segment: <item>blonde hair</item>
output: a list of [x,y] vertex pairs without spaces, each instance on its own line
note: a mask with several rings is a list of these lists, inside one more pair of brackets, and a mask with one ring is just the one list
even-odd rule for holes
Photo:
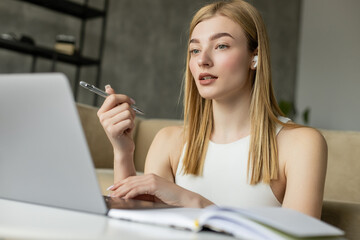
[[[220,15],[225,16],[239,24],[244,31],[247,38],[248,48],[250,52],[258,51],[258,63],[256,71],[252,78],[252,88],[250,110],[251,129],[250,136],[250,144],[248,160],[248,177],[251,176],[250,180],[250,184],[256,184],[260,182],[270,183],[270,180],[278,178],[278,153],[276,139],[276,124],[288,125],[290,124],[283,124],[277,117],[283,115],[276,101],[272,85],[270,63],[269,46],[268,39],[264,23],[258,11],[251,5],[241,0],[233,0],[229,1],[223,1],[210,4],[200,9],[193,18],[190,26],[189,39],[197,24],[216,15]],[[212,99],[205,99],[201,97],[198,91],[193,77],[189,68],[190,55],[188,50],[186,65],[184,92],[184,117],[185,141],[187,145],[184,155],[183,169],[185,174],[190,174],[201,175],[202,173],[208,145],[213,126],[212,103]]]

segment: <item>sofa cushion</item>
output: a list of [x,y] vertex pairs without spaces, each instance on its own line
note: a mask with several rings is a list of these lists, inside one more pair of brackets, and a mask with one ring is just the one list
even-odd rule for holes
[[328,144],[328,162],[325,186],[324,199],[329,200],[360,202],[360,173],[359,175],[360,167],[360,132],[337,131],[321,130]]
[[322,215],[321,219],[324,221],[345,231],[347,239],[360,239],[360,229],[358,225],[360,222],[360,203],[354,203],[335,201],[324,201],[322,211]]

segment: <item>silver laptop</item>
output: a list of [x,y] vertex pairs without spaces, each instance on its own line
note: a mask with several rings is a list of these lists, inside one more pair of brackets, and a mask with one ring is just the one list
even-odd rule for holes
[[167,207],[164,205],[141,201],[125,201],[121,199],[103,199],[95,173],[93,162],[91,158],[68,80],[65,75],[58,73],[45,74],[14,74],[0,75],[0,198],[20,201],[106,215],[110,204],[114,203],[117,208],[140,208]]

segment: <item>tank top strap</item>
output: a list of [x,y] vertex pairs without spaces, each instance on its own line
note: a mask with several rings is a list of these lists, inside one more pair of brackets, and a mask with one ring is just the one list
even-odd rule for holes
[[[278,116],[278,120],[279,120],[284,123],[286,123],[290,121],[291,119],[286,117],[280,116]],[[277,124],[276,129],[276,135],[278,135],[278,134],[281,130],[283,127],[281,124]]]

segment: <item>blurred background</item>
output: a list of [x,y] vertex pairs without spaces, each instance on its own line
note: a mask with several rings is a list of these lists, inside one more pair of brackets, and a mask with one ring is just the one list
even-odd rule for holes
[[[188,26],[194,13],[203,5],[214,1],[202,0],[76,0],[69,1],[31,0],[26,1],[12,0],[0,0],[0,73],[54,72],[64,72],[69,79],[78,103],[100,106],[103,99],[95,99],[93,94],[77,87],[79,80],[98,85],[101,89],[108,83],[119,93],[124,93],[132,97],[149,118],[182,118],[182,106],[181,91],[188,37]],[[261,13],[266,24],[270,40],[273,81],[277,99],[283,110],[297,122],[324,129],[360,131],[360,59],[360,0],[249,0]],[[58,53],[53,47],[59,42],[58,35],[69,35],[75,37],[75,53]],[[87,15],[90,11],[85,9],[96,10],[93,16]]]

